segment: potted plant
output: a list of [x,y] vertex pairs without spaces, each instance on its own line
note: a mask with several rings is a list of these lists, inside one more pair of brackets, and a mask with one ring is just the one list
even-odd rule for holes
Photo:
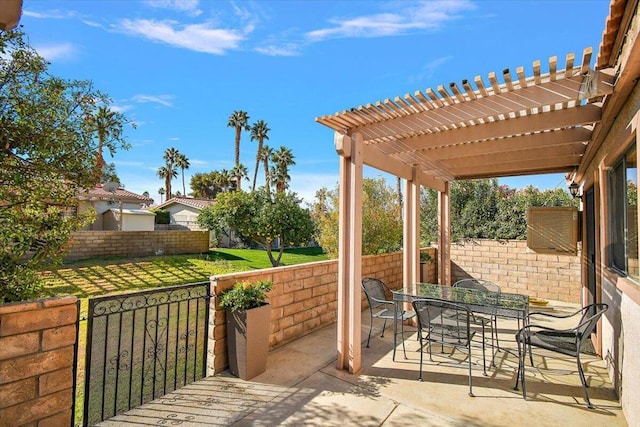
[[266,371],[268,347],[269,343],[271,305],[266,302],[266,295],[272,288],[272,283],[269,279],[254,282],[237,282],[233,287],[222,293],[220,301],[220,306],[226,309],[227,343],[227,349],[230,371],[234,375],[244,380],[250,379]]

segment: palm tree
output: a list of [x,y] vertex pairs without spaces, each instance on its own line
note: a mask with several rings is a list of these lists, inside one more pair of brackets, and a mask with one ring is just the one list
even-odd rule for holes
[[174,170],[168,165],[160,167],[157,171],[158,178],[164,179],[167,199],[171,199],[171,180],[177,177],[177,171]]
[[217,188],[222,192],[227,192],[231,190],[236,188],[235,179],[237,178],[232,175],[232,171],[225,169],[220,170],[222,171],[214,171],[214,183]]
[[163,196],[165,193],[165,189],[162,187],[161,186],[158,190],[158,193],[161,197],[161,205],[163,202]]
[[189,160],[184,154],[180,153],[179,153],[177,157],[175,165],[180,168],[181,168],[182,179],[183,189],[183,193],[186,197],[186,190],[184,178],[184,170],[189,168],[190,166]]
[[150,195],[148,191],[145,191],[142,193],[143,197],[149,198]]
[[164,176],[160,176],[160,170],[158,172],[158,176],[165,179],[166,193],[168,199],[172,197],[172,187],[171,183],[172,179],[177,177],[177,172],[175,169],[178,157],[180,156],[180,152],[175,148],[172,147],[165,150],[163,157],[166,163],[165,166],[159,169],[166,169],[165,173],[163,171]]
[[269,161],[272,157],[274,152],[268,145],[263,145],[261,152],[261,160],[263,161],[263,165],[265,174],[265,187],[268,193],[270,193],[270,180],[269,165]]
[[113,140],[121,139],[123,130],[122,123],[118,117],[118,113],[111,110],[106,106],[100,106],[95,116],[90,116],[87,120],[89,126],[92,131],[97,133],[98,139],[98,147],[96,159],[96,170],[99,177],[105,164],[103,156],[103,151],[105,143],[110,139]]
[[254,174],[253,180],[252,191],[255,191],[256,184],[259,164],[262,154],[263,141],[269,139],[268,134],[269,130],[267,123],[262,120],[258,120],[251,128],[251,140],[258,140],[258,147],[256,157],[255,169]]
[[275,181],[276,189],[277,192],[284,192],[288,187],[290,179],[291,179],[288,173],[289,166],[295,165],[294,157],[290,149],[282,145],[272,156],[272,160],[275,165],[272,169],[272,174]]
[[242,164],[238,164],[231,170],[231,174],[236,177],[236,190],[239,191],[241,190],[241,179],[244,178],[248,181],[249,180],[248,175],[248,169]]
[[[241,134],[242,130],[249,131],[250,127],[248,123],[249,117],[248,113],[240,110],[236,110],[230,115],[227,126],[230,127],[235,128],[236,133],[235,136],[235,164],[236,166],[240,164],[240,144]],[[241,177],[235,177],[239,183],[241,178]]]

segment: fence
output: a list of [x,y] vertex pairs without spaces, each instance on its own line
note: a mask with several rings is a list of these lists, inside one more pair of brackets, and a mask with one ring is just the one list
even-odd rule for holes
[[84,425],[91,425],[143,404],[205,376],[205,356],[207,352],[207,335],[209,295],[209,283],[205,282],[126,294],[89,299],[85,377]]

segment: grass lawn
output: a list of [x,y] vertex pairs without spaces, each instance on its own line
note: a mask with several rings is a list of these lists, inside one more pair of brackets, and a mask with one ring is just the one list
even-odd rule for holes
[[[41,277],[45,284],[46,293],[51,296],[74,295],[81,298],[128,291],[206,281],[211,275],[268,268],[272,267],[264,250],[236,249],[215,249],[206,254],[163,256],[134,259],[128,259],[123,257],[86,260],[60,266],[55,269],[41,272]],[[283,255],[280,265],[291,265],[328,259],[320,248],[301,248],[287,250]]]
[[[79,331],[78,366],[78,388],[76,398],[76,421],[80,422],[82,418],[84,388],[84,370],[88,298],[102,295],[205,281],[212,275],[268,268],[272,267],[264,250],[236,249],[215,249],[206,254],[165,256],[158,256],[134,259],[121,257],[84,260],[59,266],[58,268],[41,272],[40,276],[45,284],[46,294],[50,296],[76,295],[81,301],[81,319]],[[285,251],[280,265],[292,265],[329,259],[321,248],[299,248]]]

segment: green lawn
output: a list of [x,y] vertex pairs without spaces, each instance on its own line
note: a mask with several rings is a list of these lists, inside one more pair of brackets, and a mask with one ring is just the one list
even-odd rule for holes
[[[206,281],[211,275],[268,268],[272,267],[264,250],[236,249],[215,249],[206,254],[165,256],[132,259],[120,258],[92,259],[59,266],[58,268],[42,272],[41,277],[45,284],[46,293],[51,296],[73,295],[82,298],[120,292]],[[320,248],[301,248],[286,250],[281,261],[281,265],[291,265],[328,259]]]
[[[83,409],[85,344],[86,340],[88,298],[107,294],[206,281],[211,275],[268,268],[272,266],[265,251],[244,249],[215,249],[206,254],[165,256],[132,259],[121,257],[85,260],[63,265],[55,269],[44,271],[40,274],[45,284],[46,294],[50,296],[74,295],[81,299],[81,320],[79,329],[78,368],[78,388],[76,398],[76,421],[81,422]],[[281,265],[292,265],[329,259],[320,248],[301,248],[287,250],[282,257]]]

